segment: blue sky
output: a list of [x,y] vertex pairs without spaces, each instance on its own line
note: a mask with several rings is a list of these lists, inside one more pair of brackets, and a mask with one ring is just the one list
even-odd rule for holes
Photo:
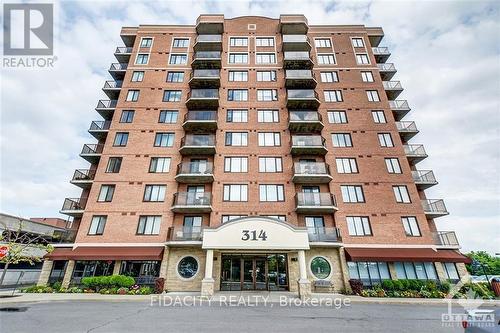
[[310,24],[360,24],[383,27],[386,35],[381,45],[390,47],[392,55],[389,61],[395,63],[398,72],[394,79],[401,81],[405,89],[400,98],[409,100],[412,110],[404,120],[415,120],[421,133],[411,141],[424,144],[430,157],[419,165],[419,169],[433,169],[440,184],[427,191],[429,198],[444,198],[451,216],[435,220],[439,230],[456,230],[464,250],[486,249],[492,252],[500,252],[500,138],[500,78],[500,27],[499,2],[463,1],[375,2],[353,1],[286,1],[164,1],[160,2],[70,1],[56,3],[56,68],[49,70],[1,70],[1,128],[0,211],[21,216],[57,216],[64,197],[79,197],[79,189],[68,183],[74,169],[87,167],[86,162],[77,156],[82,145],[94,141],[86,131],[91,121],[100,119],[94,108],[98,99],[104,96],[100,88],[109,77],[106,70],[113,59],[114,48],[121,45],[119,33],[121,27],[142,24],[193,24],[200,13],[224,13],[226,17],[253,15],[277,17],[282,13],[305,13]]

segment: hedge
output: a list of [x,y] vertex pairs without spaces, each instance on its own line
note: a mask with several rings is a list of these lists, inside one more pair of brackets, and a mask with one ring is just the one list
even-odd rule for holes
[[102,288],[128,288],[135,284],[135,281],[133,277],[126,276],[122,275],[112,275],[110,276],[103,276],[85,277],[81,279],[81,284],[88,288],[96,290],[96,291]]

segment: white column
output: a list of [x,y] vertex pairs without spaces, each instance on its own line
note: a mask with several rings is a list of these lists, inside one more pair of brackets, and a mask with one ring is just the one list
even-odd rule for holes
[[207,251],[206,249],[205,271],[205,275],[203,281],[202,279],[201,292],[201,296],[204,297],[209,297],[213,295],[214,293],[214,287],[215,281],[212,276],[213,270],[213,250],[209,249]]
[[307,269],[305,255],[305,251],[303,250],[299,250],[298,252],[299,270],[299,276],[300,276],[298,281],[298,290],[300,299],[304,300],[310,298],[311,296],[311,284],[307,277]]
[[212,277],[213,267],[213,250],[207,250],[206,253],[205,275],[204,279],[206,280],[214,278]]
[[299,250],[298,252],[299,270],[300,276],[300,280],[307,280],[307,272],[305,255],[305,251],[303,250]]

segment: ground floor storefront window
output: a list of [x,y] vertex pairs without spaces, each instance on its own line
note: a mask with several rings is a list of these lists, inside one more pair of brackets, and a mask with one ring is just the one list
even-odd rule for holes
[[132,277],[135,279],[136,283],[140,285],[153,284],[155,283],[155,278],[159,277],[160,261],[122,261],[121,263],[120,274]]
[[387,279],[391,279],[389,271],[387,262],[348,262],[349,274],[351,279],[361,280],[365,286],[371,286],[375,284],[380,284],[383,280]]
[[461,279],[460,278],[457,268],[455,263],[451,262],[446,262],[442,263],[445,274],[447,279],[453,282],[456,282]]
[[64,277],[67,261],[59,260],[57,260],[53,262],[52,270],[49,277],[48,284],[52,284],[56,282],[62,282]]
[[112,275],[114,267],[114,261],[110,260],[108,261],[76,261],[73,273],[72,280],[72,284],[80,284],[81,278],[85,277],[100,276],[105,276]]
[[408,279],[431,280],[438,280],[438,279],[434,264],[433,262],[394,262],[395,267],[398,280],[399,279]]

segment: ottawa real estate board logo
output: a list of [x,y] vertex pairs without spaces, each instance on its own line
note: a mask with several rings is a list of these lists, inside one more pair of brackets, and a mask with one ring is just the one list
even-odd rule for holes
[[54,6],[50,3],[3,3],[3,56],[2,63],[4,68],[41,68],[52,67],[56,57],[53,56],[54,46]]

